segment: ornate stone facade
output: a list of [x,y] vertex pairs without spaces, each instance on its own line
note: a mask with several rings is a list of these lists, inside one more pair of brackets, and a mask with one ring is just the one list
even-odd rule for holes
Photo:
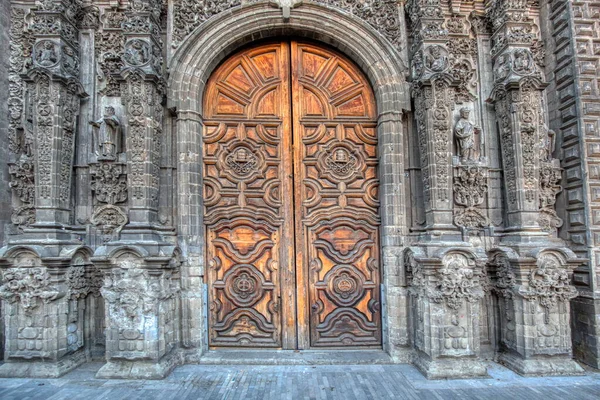
[[[600,310],[598,251],[599,148],[599,2],[590,0],[567,1],[315,0],[133,0],[109,1],[49,0],[37,1],[11,0],[9,25],[1,25],[10,41],[8,69],[0,73],[0,88],[7,88],[6,112],[0,116],[0,139],[6,143],[3,182],[13,206],[6,223],[0,255],[0,289],[5,363],[0,368],[0,376],[56,377],[90,359],[105,359],[99,377],[163,379],[175,365],[200,360],[208,345],[205,263],[204,201],[212,197],[202,190],[203,100],[204,88],[216,66],[238,49],[259,39],[303,38],[337,48],[365,72],[376,96],[378,150],[382,284],[383,348],[395,362],[414,362],[429,379],[486,375],[484,359],[494,359],[524,375],[575,374],[583,372],[572,357],[596,367],[600,366]],[[252,140],[220,142],[214,167],[236,182],[267,180],[265,163]],[[338,183],[341,191],[370,165],[361,146],[342,141],[314,157],[321,178]],[[240,304],[250,304],[256,298],[249,292],[257,283],[249,267],[230,281],[239,282]],[[340,304],[355,304],[350,290],[361,278],[336,274]],[[354,200],[344,195],[344,208]]]

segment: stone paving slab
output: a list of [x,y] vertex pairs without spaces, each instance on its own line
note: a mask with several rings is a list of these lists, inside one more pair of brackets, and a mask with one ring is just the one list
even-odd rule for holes
[[429,381],[412,365],[296,365],[274,366],[239,365],[187,365],[176,368],[171,375],[164,380],[112,380],[94,379],[102,363],[88,363],[59,379],[0,379],[0,399],[5,400],[67,400],[83,399],[88,400],[158,400],[215,399],[240,400],[285,399],[293,400],[302,399],[353,400],[374,399],[520,399],[569,400],[600,399],[600,373],[592,372],[576,377],[556,377],[524,378],[501,366],[493,363],[489,365],[490,378]]

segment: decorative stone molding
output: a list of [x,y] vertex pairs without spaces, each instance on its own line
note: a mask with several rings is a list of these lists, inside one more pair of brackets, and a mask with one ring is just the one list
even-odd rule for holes
[[[499,357],[501,361],[519,373],[525,375],[552,374],[578,374],[583,371],[571,358],[570,307],[569,303],[578,293],[570,283],[573,268],[578,264],[572,252],[566,254],[561,250],[545,250],[520,256],[509,248],[494,249],[490,254],[488,267],[494,290],[499,299],[500,339]],[[545,357],[542,361],[539,356]]]
[[34,160],[23,153],[16,163],[9,163],[9,171],[11,178],[9,185],[18,200],[12,203],[20,205],[13,209],[11,217],[13,224],[20,226],[29,226],[35,222],[35,207],[34,209],[35,193]]
[[118,29],[109,29],[107,26],[109,16],[113,16],[118,15],[124,17],[123,13],[107,13],[103,32],[96,31],[94,43],[95,47],[95,55],[98,66],[98,79],[103,88],[99,89],[99,93],[108,97],[116,97],[120,96],[120,87],[116,77],[124,67],[124,64],[121,55],[124,44],[124,37],[120,28],[120,24],[115,24]]
[[454,190],[455,204],[463,208],[455,210],[454,222],[458,226],[469,229],[479,229],[489,226],[490,222],[486,215],[479,208],[485,200],[488,191],[487,176],[485,168],[477,166],[463,166],[455,168],[454,185]]
[[120,232],[127,223],[128,222],[128,218],[124,211],[119,207],[109,204],[97,208],[91,218],[89,223],[99,228],[104,237],[104,242],[109,241],[118,236]]
[[[353,0],[349,1],[331,0],[314,0],[313,2],[340,9],[368,23],[401,52],[403,48],[399,5],[396,0],[371,0],[361,1]],[[212,17],[229,9],[251,3],[255,3],[260,0],[226,0],[218,1],[196,0],[183,0],[174,4],[173,19],[173,36],[172,47],[176,48],[193,30]],[[301,5],[303,1],[277,0],[273,2],[282,7],[293,7]]]
[[[6,331],[5,364],[0,367],[0,376],[39,377],[57,377],[85,362],[83,321],[85,306],[85,297],[90,293],[88,280],[85,276],[85,266],[70,266],[74,262],[68,257],[41,258],[34,250],[23,247],[16,247],[1,255],[5,261],[0,262],[2,281],[0,288],[0,296],[4,301],[3,311]],[[80,251],[74,258],[82,259]],[[53,321],[50,325],[47,321]]]
[[92,178],[91,189],[95,194],[95,198],[98,202],[112,205],[127,201],[127,180],[124,165],[107,162],[101,162],[103,163],[93,164],[90,171]]
[[3,272],[3,283],[0,287],[0,297],[10,302],[18,302],[26,314],[30,314],[35,309],[43,303],[48,303],[57,299],[65,295],[52,287],[50,280],[50,276],[45,267],[20,268],[9,268]]
[[410,309],[413,330],[412,335],[418,354],[416,364],[428,378],[437,378],[443,376],[461,377],[486,375],[485,366],[478,359],[480,350],[479,325],[480,302],[484,295],[482,283],[483,279],[483,266],[475,262],[475,257],[463,250],[451,249],[446,252],[428,255],[420,248],[406,249],[404,256],[405,265],[409,279]]
[[[96,264],[105,270],[105,280],[101,292],[106,304],[106,321],[107,325],[106,350],[107,364],[98,372],[97,377],[107,378],[142,377],[153,379],[163,379],[175,365],[177,356],[175,352],[178,339],[178,302],[176,298],[179,291],[179,256],[177,252],[170,257],[158,257],[142,258],[135,253],[126,249],[122,249],[109,259],[97,260]],[[126,371],[118,365],[122,362],[134,362],[137,367]]]
[[98,7],[93,5],[88,5],[80,9],[78,14],[76,18],[77,24],[78,29],[98,29],[100,25],[100,11]]

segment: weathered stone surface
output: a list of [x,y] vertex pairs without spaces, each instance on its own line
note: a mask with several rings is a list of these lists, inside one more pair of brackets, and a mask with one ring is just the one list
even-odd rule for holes
[[35,3],[4,1],[0,14],[2,62],[0,69],[0,186],[0,260],[4,363],[0,376],[55,377],[94,357],[107,360],[98,377],[162,379],[179,363],[198,362],[207,348],[206,305],[202,165],[204,88],[214,68],[239,48],[261,39],[302,38],[337,48],[361,68],[373,87],[377,102],[381,230],[383,349],[394,362],[413,362],[429,379],[486,376],[485,358],[494,358],[523,375],[579,374],[581,370],[572,357],[598,368],[600,357],[599,218],[600,93],[599,3],[593,0],[532,2],[513,0],[474,2],[430,0],[341,1],[181,0],[170,4],[157,0],[83,3],[75,0],[47,0]]

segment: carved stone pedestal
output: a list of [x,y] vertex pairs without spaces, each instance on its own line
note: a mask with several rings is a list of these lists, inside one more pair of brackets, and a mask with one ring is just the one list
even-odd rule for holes
[[487,376],[485,364],[480,360],[479,317],[480,299],[484,296],[480,280],[483,275],[482,265],[475,263],[476,257],[471,251],[464,249],[433,250],[427,255],[427,248],[410,248],[405,253],[405,263],[411,284],[409,288],[413,343],[417,351],[416,365],[428,379],[461,378]]
[[3,300],[4,319],[6,327],[5,363],[0,368],[0,377],[25,377],[46,378],[59,377],[87,361],[86,331],[84,326],[86,303],[86,297],[93,291],[94,285],[89,263],[84,262],[87,252],[77,250],[72,258],[41,257],[43,249],[37,245],[32,248],[18,246],[5,250],[0,250],[0,255],[5,261],[0,264],[2,271],[2,282],[0,288],[0,296]]
[[566,249],[534,251],[520,255],[509,249],[504,248],[495,250],[491,253],[488,267],[495,291],[498,295],[500,330],[500,345],[497,360],[519,374],[526,376],[549,375],[575,375],[583,373],[583,369],[572,359],[572,352],[570,320],[570,300],[577,295],[576,289],[570,285],[572,269],[578,264],[573,253]]
[[94,260],[105,272],[105,280],[102,292],[106,306],[106,363],[97,374],[97,378],[144,379],[161,379],[167,376],[174,367],[182,362],[177,346],[179,339],[179,300],[177,294],[179,290],[178,281],[178,260],[171,247],[171,255],[156,257],[144,255],[142,249],[134,249],[122,247],[110,253],[109,257]]

